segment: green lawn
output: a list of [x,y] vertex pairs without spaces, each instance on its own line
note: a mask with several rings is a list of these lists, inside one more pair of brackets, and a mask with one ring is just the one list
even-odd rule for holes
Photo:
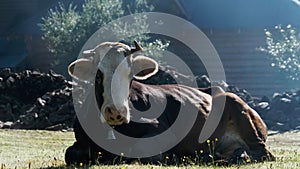
[[[0,169],[9,168],[66,168],[64,161],[64,153],[67,147],[73,144],[74,140],[74,136],[73,132],[55,132],[45,131],[23,130],[0,130]],[[98,169],[116,169],[114,168],[125,169],[144,169],[148,168],[159,169],[191,168],[193,169],[216,168],[225,168],[234,169],[238,168],[245,169],[272,169],[270,168],[279,169],[296,169],[300,168],[300,131],[294,131],[281,134],[270,133],[268,144],[271,150],[278,159],[276,162],[268,162],[255,164],[251,164],[239,166],[224,167],[208,166],[196,166],[175,167],[173,166],[167,167],[148,165],[137,165],[93,166],[90,168]],[[86,166],[82,166],[82,168],[89,168]],[[68,168],[75,168],[74,166]]]

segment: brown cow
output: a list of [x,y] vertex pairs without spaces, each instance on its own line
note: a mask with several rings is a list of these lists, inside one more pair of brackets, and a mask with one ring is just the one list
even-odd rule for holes
[[[241,160],[248,161],[254,161],[275,160],[274,156],[268,151],[265,143],[267,138],[267,127],[256,111],[249,107],[243,100],[233,93],[228,93],[217,87],[205,89],[199,89],[181,85],[151,85],[141,83],[133,79],[143,80],[155,74],[158,69],[157,63],[152,59],[142,56],[132,56],[133,53],[142,49],[135,41],[136,48],[132,49],[128,46],[124,44],[116,42],[107,42],[101,44],[90,50],[84,52],[84,58],[79,59],[70,64],[69,69],[69,74],[76,79],[85,80],[91,80],[96,74],[95,83],[95,90],[96,104],[100,111],[100,117],[95,113],[88,113],[89,119],[97,119],[114,127],[114,131],[116,131],[127,136],[137,138],[149,138],[165,132],[176,123],[181,113],[187,118],[179,123],[182,127],[168,135],[168,139],[164,140],[158,140],[147,145],[143,142],[136,141],[132,146],[125,147],[121,145],[120,152],[127,152],[121,156],[133,157],[128,154],[134,150],[145,153],[149,152],[158,147],[162,147],[162,152],[152,156],[144,156],[141,154],[140,160],[147,163],[152,162],[164,162],[166,156],[179,158],[195,156],[203,151],[203,156],[207,156],[212,153],[212,145],[214,158],[225,161],[235,163]],[[84,162],[86,163],[91,162],[108,163],[112,164],[114,159],[120,155],[115,152],[111,152],[97,143],[94,137],[97,133],[88,134],[82,125],[98,126],[77,119],[74,126],[76,141],[73,146],[67,149],[65,157],[67,164]],[[214,131],[208,135],[207,139],[211,141],[201,140],[200,133],[203,133],[204,124],[208,121],[213,111],[218,113],[213,115],[219,116],[220,121],[212,121],[216,127]],[[148,112],[153,107],[159,107],[163,102],[165,106],[161,115],[148,119],[148,115],[158,113],[153,111]],[[110,147],[116,147],[120,145],[114,144],[120,137],[112,134],[113,139],[107,141]],[[140,118],[133,114],[133,109],[143,112],[147,112],[147,118],[142,114]],[[106,138],[110,130],[109,128],[106,133],[99,133],[99,137]],[[163,148],[169,145],[174,145],[165,151]],[[126,158],[127,163],[136,158]],[[190,126],[190,130],[185,131],[186,126]],[[93,70],[97,70],[94,76]],[[183,139],[177,139],[182,135]],[[101,158],[99,158],[99,152],[101,152]],[[225,106],[221,107],[224,101]],[[92,103],[89,107],[94,107]],[[192,112],[196,112],[194,117]]]

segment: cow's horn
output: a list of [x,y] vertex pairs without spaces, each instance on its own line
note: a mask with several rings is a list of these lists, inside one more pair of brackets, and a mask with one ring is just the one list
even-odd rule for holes
[[143,50],[141,46],[134,40],[134,42],[135,48],[133,48],[130,50],[130,54],[133,54],[134,52],[141,51]]

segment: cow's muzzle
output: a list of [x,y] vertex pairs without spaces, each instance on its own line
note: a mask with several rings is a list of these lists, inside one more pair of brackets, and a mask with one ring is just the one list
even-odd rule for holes
[[128,111],[125,107],[120,109],[119,110],[114,107],[116,106],[108,106],[105,108],[104,117],[106,121],[109,125],[120,125],[124,123],[126,123],[128,124],[130,120],[128,115]]

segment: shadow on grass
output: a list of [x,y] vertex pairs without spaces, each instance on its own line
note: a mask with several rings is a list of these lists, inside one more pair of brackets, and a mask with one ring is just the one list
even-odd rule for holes
[[82,168],[90,168],[90,166],[82,166],[82,167],[74,165],[67,166],[65,165],[60,165],[62,166],[57,166],[47,167],[43,167],[39,169],[67,169]]
[[55,167],[44,167],[39,169],[67,169],[72,167],[62,166],[57,166]]

